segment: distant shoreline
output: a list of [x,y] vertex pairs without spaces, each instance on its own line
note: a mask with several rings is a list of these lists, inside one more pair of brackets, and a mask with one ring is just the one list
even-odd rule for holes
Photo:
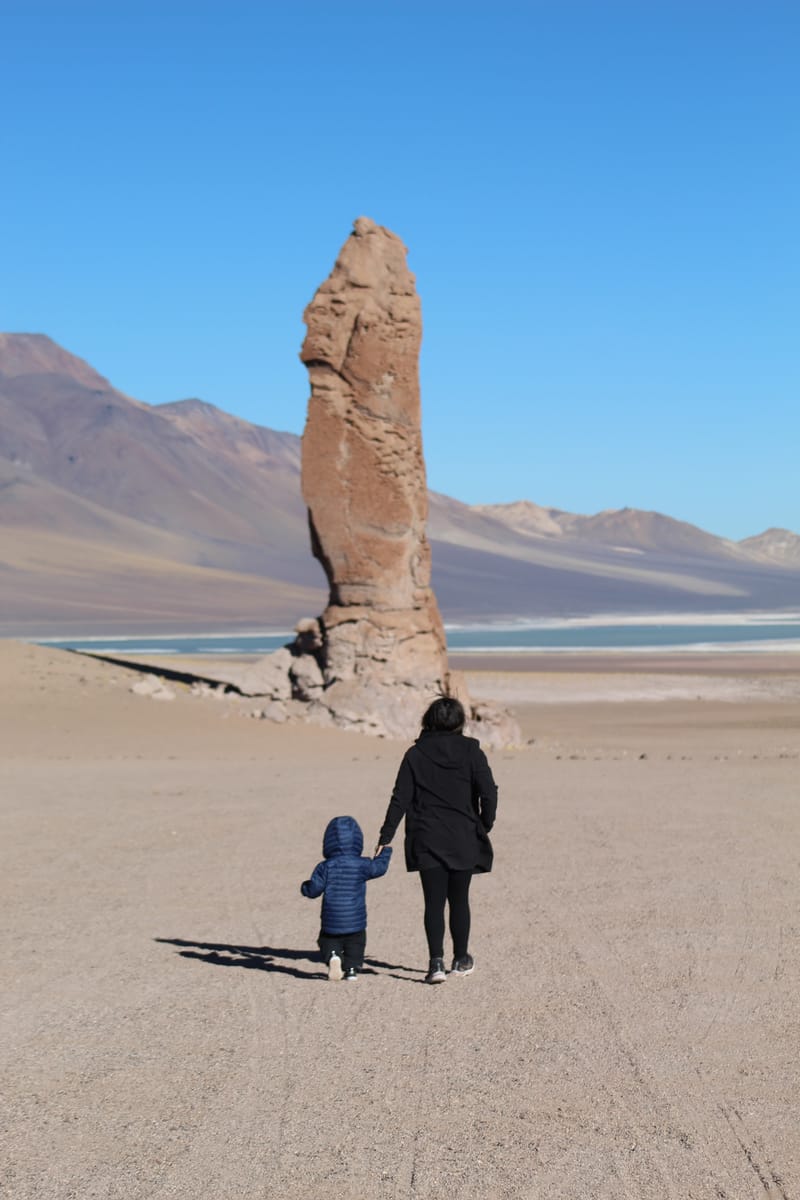
[[[510,625],[490,624],[446,628],[448,651],[451,661],[462,661],[462,669],[487,670],[494,661],[514,664],[504,670],[569,670],[569,664],[580,660],[583,670],[639,671],[644,660],[656,671],[677,669],[679,661],[686,659],[686,668],[696,672],[701,661],[725,660],[720,669],[728,671],[735,660],[739,670],[748,658],[790,660],[780,671],[800,669],[800,615],[774,612],[721,617],[715,621],[682,615],[676,618],[579,619]],[[294,635],[287,629],[252,633],[213,632],[209,633],[90,634],[86,636],[25,638],[45,646],[113,656],[135,656],[139,658],[193,657],[242,660],[262,657],[290,643]]]
[[[680,652],[656,653],[566,651],[541,654],[526,652],[522,654],[494,653],[465,654],[449,653],[448,668],[474,677],[496,675],[531,676],[606,675],[623,676],[660,675],[665,676],[800,677],[800,655],[767,651],[740,653],[732,650],[725,653]],[[225,671],[223,664],[247,664],[256,661],[259,656],[250,654],[152,654],[142,651],[115,654],[115,660],[181,671],[188,671],[223,679]]]
[[741,652],[734,643],[730,650],[710,652],[676,649],[653,653],[633,651],[577,651],[569,650],[541,653],[531,651],[520,654],[498,653],[467,653],[451,652],[448,656],[450,668],[468,673],[559,674],[643,674],[718,675],[800,675],[800,654],[766,650]]
[[[620,612],[584,615],[489,619],[481,620],[445,621],[445,634],[469,634],[483,631],[493,634],[520,631],[633,627],[682,626],[701,625],[711,627],[748,626],[761,627],[779,624],[800,622],[800,609],[781,610],[755,610],[738,613],[666,612],[651,614],[628,614]],[[294,637],[294,629],[286,627],[230,629],[221,631],[196,630],[185,626],[179,631],[166,631],[150,629],[84,633],[74,632],[44,632],[14,629],[0,634],[0,640],[17,640],[46,645],[71,641],[77,642],[138,641],[149,639],[155,642],[189,638],[217,641],[244,638],[284,638],[288,641]]]

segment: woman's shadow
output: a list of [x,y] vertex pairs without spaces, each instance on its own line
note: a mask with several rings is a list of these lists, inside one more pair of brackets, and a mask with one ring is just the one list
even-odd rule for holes
[[[263,946],[258,947],[220,943],[198,942],[180,938],[170,938],[156,937],[155,942],[182,947],[177,951],[181,957],[197,960],[211,965],[260,970],[288,975],[301,979],[327,979],[327,973],[320,959],[320,954],[317,949],[309,950]],[[417,969],[365,957],[363,974],[375,974],[380,970],[418,973]],[[289,964],[298,962],[313,963],[316,969],[306,970]]]

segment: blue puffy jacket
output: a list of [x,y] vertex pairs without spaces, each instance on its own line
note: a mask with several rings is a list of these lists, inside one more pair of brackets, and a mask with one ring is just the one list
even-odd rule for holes
[[388,870],[392,850],[386,846],[375,859],[362,857],[363,833],[357,821],[349,816],[340,816],[331,820],[326,828],[323,841],[324,860],[317,865],[310,879],[301,884],[301,894],[312,899],[322,895],[321,932],[334,935],[357,932],[365,928],[367,923],[366,902],[366,881],[381,876]]

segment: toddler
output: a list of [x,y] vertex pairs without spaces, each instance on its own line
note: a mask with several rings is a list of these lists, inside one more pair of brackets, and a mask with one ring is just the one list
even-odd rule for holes
[[321,926],[318,942],[323,959],[327,965],[329,981],[354,980],[362,968],[366,941],[366,881],[386,874],[389,866],[392,850],[387,846],[374,858],[362,857],[363,835],[358,822],[350,816],[340,816],[331,820],[326,828],[323,841],[323,861],[317,865],[311,877],[300,885],[302,894],[312,899],[322,895]]

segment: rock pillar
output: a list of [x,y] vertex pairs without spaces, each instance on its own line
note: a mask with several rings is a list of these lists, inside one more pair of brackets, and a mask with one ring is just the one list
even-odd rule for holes
[[417,735],[423,710],[441,692],[457,695],[466,708],[470,731],[489,746],[519,744],[520,733],[511,715],[488,704],[471,704],[463,679],[448,672],[445,636],[436,600],[430,585],[430,548],[426,537],[427,493],[421,434],[418,358],[422,331],[420,305],[403,244],[394,234],[366,218],[359,218],[329,275],[304,312],[308,332],[300,355],[309,372],[311,393],[302,445],[302,491],[308,510],[312,551],[325,569],[330,591],[328,606],[319,618],[300,621],[294,643],[228,678],[244,694],[267,696],[271,702],[264,715],[279,721],[294,717],[388,736],[410,738]]
[[401,240],[365,217],[358,219],[332,270],[304,312],[308,332],[300,355],[309,372],[311,394],[302,445],[302,492],[308,508],[312,550],[324,568],[330,589],[329,604],[319,620],[318,660],[324,677],[324,705],[345,723],[377,722],[398,735],[415,732],[424,702],[448,687],[446,646],[441,617],[430,584],[430,551],[425,532],[427,493],[422,445],[418,361],[422,330],[420,304]]

